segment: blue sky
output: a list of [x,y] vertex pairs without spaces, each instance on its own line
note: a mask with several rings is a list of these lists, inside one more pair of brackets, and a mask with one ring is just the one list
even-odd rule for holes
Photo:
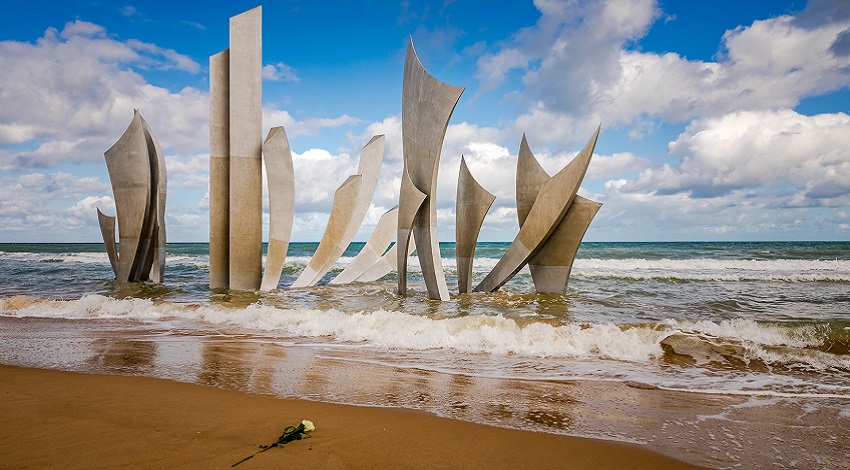
[[[454,200],[460,156],[464,154],[475,178],[497,198],[482,228],[481,241],[511,241],[518,230],[514,198],[515,161],[523,131],[533,151],[550,174],[558,170],[581,148],[599,123],[604,127],[580,194],[605,203],[586,236],[587,241],[722,240],[849,240],[850,228],[850,4],[845,0],[713,2],[626,0],[507,2],[495,9],[492,2],[454,1],[276,2],[263,5],[264,129],[283,124],[290,138],[296,169],[295,242],[320,239],[336,187],[355,171],[360,148],[375,134],[387,134],[384,164],[373,204],[357,239],[364,241],[382,213],[396,204],[402,164],[400,126],[402,67],[407,40],[410,36],[427,71],[444,82],[466,87],[447,130],[437,191],[441,241],[454,239]],[[219,6],[206,2],[28,2],[10,0],[0,21],[0,242],[100,241],[94,207],[115,211],[103,154],[121,134],[138,107],[164,148],[169,179],[167,213],[170,241],[208,240],[208,57],[227,47],[229,18],[259,3],[235,1]]]

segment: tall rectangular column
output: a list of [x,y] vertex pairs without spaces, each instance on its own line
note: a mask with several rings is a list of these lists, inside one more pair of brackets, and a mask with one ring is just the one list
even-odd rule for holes
[[210,57],[210,162],[209,207],[210,220],[209,245],[210,266],[209,288],[228,288],[230,284],[229,275],[230,228],[229,224],[230,204],[230,169],[230,132],[229,73],[230,67],[229,48]]
[[230,236],[229,240],[230,270],[230,289],[255,290],[260,288],[262,264],[262,180],[261,163],[262,133],[262,41],[261,37],[262,23],[262,8],[258,7],[230,19],[229,95],[230,135],[230,166],[229,170],[230,186]]

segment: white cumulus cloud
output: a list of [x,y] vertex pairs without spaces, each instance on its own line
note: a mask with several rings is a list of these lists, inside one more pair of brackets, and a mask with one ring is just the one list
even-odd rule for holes
[[262,69],[262,76],[265,80],[274,81],[299,82],[299,79],[295,70],[291,66],[278,62],[279,63],[265,65]]
[[821,198],[835,198],[850,193],[850,116],[844,113],[804,116],[788,108],[774,111],[740,111],[716,118],[697,120],[669,146],[671,155],[681,158],[678,163],[645,170],[622,188],[627,191],[690,192],[703,197],[725,194],[735,190],[762,188],[773,188],[777,193],[800,192],[812,203]]
[[197,151],[205,148],[208,140],[208,96],[189,86],[175,93],[151,84],[134,68],[147,69],[177,70],[193,73],[200,72],[200,65],[188,57],[175,51],[133,39],[122,41],[111,37],[103,26],[78,20],[66,24],[61,31],[51,28],[33,43],[7,40],[0,42],[0,62],[3,70],[0,79],[0,145],[19,144],[17,148],[0,153],[0,169],[43,168],[67,162],[96,162],[121,134],[131,119],[134,107],[140,109],[164,148],[179,151]]

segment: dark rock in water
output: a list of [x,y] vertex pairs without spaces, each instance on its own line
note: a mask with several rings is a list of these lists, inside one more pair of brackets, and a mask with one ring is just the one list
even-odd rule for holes
[[631,381],[625,381],[624,384],[625,385],[632,388],[644,390],[658,390],[659,387],[649,384],[639,382]]
[[686,334],[676,333],[662,340],[660,344],[665,353],[664,360],[681,365],[705,365],[712,364],[739,369],[750,369],[757,365],[746,358],[746,348],[739,344],[716,344],[706,337]]

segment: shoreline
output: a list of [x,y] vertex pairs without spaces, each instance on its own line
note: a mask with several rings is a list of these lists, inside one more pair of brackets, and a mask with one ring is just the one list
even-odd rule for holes
[[[0,363],[8,366],[103,375],[111,377],[148,377],[239,393],[336,404],[419,413],[509,430],[522,429],[554,435],[633,444],[693,464],[713,467],[767,469],[793,462],[792,468],[843,468],[850,459],[850,450],[843,445],[850,416],[847,398],[771,397],[708,394],[666,390],[628,381],[548,380],[502,377],[497,373],[509,364],[504,356],[448,357],[462,366],[466,362],[483,370],[442,371],[434,366],[443,353],[386,351],[308,342],[289,342],[276,337],[222,330],[207,326],[126,321],[121,319],[75,320],[60,318],[19,318],[0,315]],[[317,417],[300,413],[282,422],[276,420],[267,436],[249,444],[250,449],[273,441],[285,426]],[[32,433],[29,444],[41,446],[56,436],[44,439]],[[15,430],[32,419],[18,419]],[[525,363],[526,370],[534,370],[534,363]],[[52,385],[64,394],[64,387]],[[568,362],[573,368],[581,361]],[[205,426],[219,427],[214,421]],[[51,400],[41,396],[45,405]]]
[[438,417],[426,412],[403,409],[333,404],[247,393],[147,377],[90,374],[0,365],[0,466],[10,468],[225,468],[259,449],[258,445],[273,443],[284,427],[308,418],[317,425],[312,438],[271,450],[238,466],[242,468],[278,468],[291,465],[308,468],[500,468],[515,467],[593,469],[703,469],[662,454],[641,445],[510,429]]

